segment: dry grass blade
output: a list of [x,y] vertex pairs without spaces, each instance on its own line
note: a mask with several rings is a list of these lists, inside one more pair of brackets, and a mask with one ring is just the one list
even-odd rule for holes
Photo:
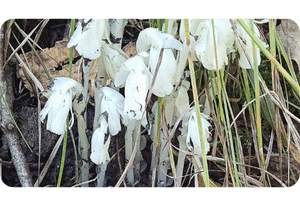
[[[16,53],[21,47],[23,47],[24,44],[28,41],[31,36],[35,31],[39,25],[40,23],[24,38],[24,39],[21,43],[21,45],[20,43],[16,49],[14,49],[12,48],[13,52],[12,53],[6,61],[4,65],[5,66],[8,62]],[[9,46],[13,47],[11,45]]]
[[36,44],[38,42],[43,31],[43,30],[49,21],[51,19],[44,19],[42,24],[41,25],[40,29],[39,30],[36,35],[34,40]]
[[[146,101],[147,105],[147,108],[144,110],[148,110],[148,106],[150,106],[150,102],[152,94],[152,90],[155,83],[156,78],[160,67],[163,55],[164,49],[162,48],[160,52],[157,64],[155,70],[152,80],[149,90],[149,91],[147,95]],[[144,113],[143,114],[144,116]]]
[[120,178],[116,184],[115,187],[119,187],[122,182],[123,182],[128,171],[133,163],[137,150],[138,144],[138,142],[140,138],[141,133],[139,134],[137,134],[134,147],[132,153],[132,154],[128,163],[127,164],[127,165]]
[[274,133],[272,129],[271,133],[270,142],[269,143],[268,150],[266,158],[265,164],[266,168],[265,166],[266,170],[269,164],[270,158],[272,153],[272,149],[274,138]]
[[[284,183],[273,174],[267,171],[268,170],[263,170],[264,172],[265,173],[269,175],[273,178],[284,187],[287,187]],[[245,164],[244,165],[261,171],[263,169],[260,168]],[[242,163],[236,163],[239,165],[243,165]]]
[[37,181],[35,182],[34,187],[37,187],[40,182],[41,184],[41,182],[46,174],[56,154],[64,137],[64,135],[63,133],[57,141],[47,161],[42,171],[39,176]]
[[[238,114],[237,114],[230,125],[230,127],[234,124],[240,115],[244,113],[244,112],[250,104],[256,101],[256,99],[254,99],[250,101],[246,104],[245,104]],[[267,93],[263,94],[259,97],[261,98],[265,97],[267,94]]]
[[8,46],[10,38],[11,32],[11,27],[14,22],[14,19],[10,19],[12,20],[8,20],[6,23],[5,34],[3,44],[3,57],[4,61],[5,61],[7,54]]
[[[247,175],[246,177],[246,181],[255,185],[258,187],[263,187],[264,185],[259,181]],[[244,177],[242,173],[238,173],[238,174],[242,179]]]
[[[41,153],[41,130],[42,132],[41,127],[41,121],[39,117],[38,118],[38,176],[39,177],[40,171],[40,167]],[[38,109],[38,113],[40,113],[41,109],[41,104],[40,99],[38,94],[37,93]],[[37,185],[39,186],[39,178],[38,179],[38,181]],[[36,91],[38,91],[37,87],[36,86]]]
[[[45,91],[44,90],[43,86],[42,85],[39,80],[38,80],[30,70],[28,67],[23,61],[17,53],[15,53],[15,55],[20,63],[21,63],[22,67],[24,67],[27,73],[36,85],[41,92]],[[9,44],[12,50],[14,51],[14,49],[11,44]]]

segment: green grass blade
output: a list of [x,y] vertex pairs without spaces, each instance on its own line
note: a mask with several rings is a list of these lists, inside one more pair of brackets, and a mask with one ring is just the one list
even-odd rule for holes
[[[204,141],[202,125],[201,120],[199,104],[198,98],[198,94],[197,90],[195,73],[194,66],[191,55],[191,51],[189,50],[188,56],[188,60],[190,72],[192,86],[193,96],[195,107],[197,117],[198,127],[199,130],[201,147],[203,167],[204,171],[204,183],[206,187],[210,187],[210,183],[208,171],[207,161]],[[190,47],[189,25],[188,19],[184,19],[185,32],[186,42],[189,47]]]
[[263,53],[274,65],[277,69],[290,84],[300,98],[300,86],[295,79],[292,78],[292,77],[283,67],[276,59],[266,48],[262,43],[255,35],[246,24],[242,19],[237,19],[237,20],[248,34],[252,39],[253,41],[259,48]]

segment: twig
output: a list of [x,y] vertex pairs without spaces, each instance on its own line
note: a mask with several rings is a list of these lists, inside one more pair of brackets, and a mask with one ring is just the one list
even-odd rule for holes
[[[119,167],[121,174],[123,170],[122,169],[120,158],[119,152],[118,141],[117,139],[116,142],[116,146],[117,152],[116,153]],[[123,183],[126,188],[126,184],[124,180],[123,179]]]
[[136,141],[135,139],[135,144],[133,149],[132,154],[128,163],[124,171],[123,172],[123,173],[115,186],[115,187],[119,187],[121,183],[124,180],[127,173],[129,169],[133,163],[137,149],[138,140],[140,139],[140,134],[141,136],[142,132],[138,134],[137,133]]
[[56,154],[62,141],[64,137],[64,134],[62,134],[56,143],[56,144],[53,149],[43,169],[41,173],[40,174],[39,179],[35,182],[34,187],[37,187],[40,182],[41,184],[41,182],[46,174]]
[[32,187],[32,182],[31,175],[29,169],[26,159],[22,151],[17,135],[18,132],[13,119],[10,115],[9,110],[12,110],[14,97],[13,90],[13,84],[12,80],[14,80],[12,77],[14,76],[12,68],[5,67],[3,66],[5,57],[3,57],[4,53],[4,48],[3,50],[5,35],[5,26],[1,26],[0,37],[0,68],[1,66],[0,75],[0,91],[1,95],[0,108],[0,123],[1,121],[0,127],[6,138],[8,143],[11,155],[11,159],[14,165],[22,187]]
[[[38,183],[37,186],[39,186],[39,181],[40,167],[41,151],[41,121],[39,117],[38,118],[38,181],[37,179]],[[41,109],[41,105],[39,96],[37,93],[38,109],[38,113],[40,113]],[[38,91],[37,86],[36,87],[36,91]]]

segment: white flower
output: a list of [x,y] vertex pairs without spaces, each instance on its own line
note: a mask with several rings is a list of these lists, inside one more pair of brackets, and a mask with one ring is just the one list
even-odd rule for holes
[[67,46],[69,48],[73,46],[75,46],[75,48],[81,56],[88,59],[93,60],[99,57],[101,53],[102,38],[103,39],[109,39],[108,35],[108,31],[109,27],[107,21],[103,19],[93,20],[95,19],[83,19],[85,20],[80,20],[77,24],[76,30],[74,32]]
[[[82,86],[74,80],[70,78],[62,77],[57,77],[47,86],[50,91],[51,95],[46,104],[40,113],[39,116],[42,122],[48,114],[47,125],[47,130],[48,130],[59,135],[63,134],[66,130],[67,126],[66,122],[67,116],[70,110],[72,113],[72,100],[76,93],[80,94],[82,90]],[[71,125],[72,127],[73,118],[72,114]]]
[[[237,23],[237,32],[238,38],[236,38],[236,45],[240,55],[239,63],[240,67],[247,69],[251,69],[253,65],[253,50],[252,39],[239,23]],[[255,46],[256,50],[257,64],[259,65],[261,61],[260,54],[260,50],[256,44]],[[260,33],[256,25],[254,25],[254,30],[256,35],[258,36]],[[249,20],[245,20],[245,21],[249,27]]]
[[[188,126],[188,131],[186,139],[186,144],[189,150],[194,153],[198,155],[202,155],[201,150],[201,146],[199,129],[198,128],[197,117],[196,112],[194,107],[193,107],[188,114],[189,116],[189,120],[187,124],[184,125]],[[209,116],[203,113],[200,113],[201,117],[202,128],[203,132],[203,136],[205,145],[205,148],[206,154],[209,150],[209,144],[207,140],[208,139],[210,134],[209,130],[210,124],[207,120],[209,119]]]
[[102,59],[100,61],[104,62],[100,64],[103,64],[105,67],[106,71],[110,78],[114,81],[115,79],[116,74],[121,66],[128,58],[128,56],[119,48],[118,47],[111,44],[102,43],[102,49],[103,51],[101,57],[102,55]]
[[[212,21],[210,20],[200,21],[200,22],[196,31],[194,35],[198,37],[196,41],[195,51],[198,58],[205,68],[209,70],[215,70],[217,69],[216,65],[215,52],[213,32],[212,25]],[[227,54],[229,53],[229,49],[233,46],[234,40],[234,33],[231,27],[231,22],[227,19],[221,19],[223,20],[215,19],[214,22],[215,38],[217,53],[218,69],[221,69],[223,66],[228,64],[228,59]]]
[[160,97],[163,97],[170,94],[173,90],[173,86],[175,83],[176,65],[177,65],[172,49],[181,50],[183,45],[170,34],[160,32],[158,29],[152,28],[148,28],[142,31],[141,31],[138,37],[136,45],[137,49],[137,52],[150,52],[149,63],[148,67],[153,75],[154,75],[161,49],[164,48],[163,56],[159,70],[153,88],[152,93]]
[[100,117],[100,127],[95,130],[92,137],[91,144],[91,153],[90,157],[93,163],[100,165],[101,164],[107,164],[107,163],[110,159],[110,157],[108,151],[109,146],[110,142],[110,137],[111,137],[108,131],[108,125],[107,121],[106,114],[102,114]]
[[115,136],[121,129],[120,119],[120,115],[122,116],[124,120],[126,120],[124,115],[123,117],[124,98],[120,93],[113,89],[108,87],[103,87],[100,89],[100,93],[99,95],[101,99],[102,97],[101,104],[101,109],[100,113],[103,114],[101,113],[107,112],[108,116],[108,123],[109,131],[112,136]]
[[[214,25],[215,35],[218,63],[218,69],[221,69],[223,66],[228,64],[228,59],[227,54],[235,51],[233,45],[236,40],[236,45],[240,55],[239,65],[243,68],[247,69],[251,69],[253,65],[253,54],[252,41],[250,37],[242,27],[237,21],[233,20],[237,28],[236,32],[237,36],[236,38],[229,19],[214,19]],[[193,19],[189,21],[189,30],[191,35],[195,40],[196,44],[194,48],[196,54],[198,58],[205,68],[209,70],[217,70],[216,63],[213,33],[212,24],[212,20],[205,20]],[[183,20],[181,23],[180,36],[181,40],[185,41]],[[260,52],[259,48],[255,45],[257,56],[258,66],[261,60],[260,56]],[[254,26],[255,35],[259,36],[259,32],[258,27]],[[248,25],[250,20],[245,20]]]
[[116,87],[119,87],[125,85],[124,113],[128,116],[129,119],[134,119],[138,120],[142,119],[146,104],[146,99],[147,93],[151,84],[152,76],[148,69],[145,66],[143,57],[147,56],[147,53],[143,52],[138,54],[138,55],[134,57],[129,59],[123,63],[119,71],[116,75],[115,79],[115,83]]

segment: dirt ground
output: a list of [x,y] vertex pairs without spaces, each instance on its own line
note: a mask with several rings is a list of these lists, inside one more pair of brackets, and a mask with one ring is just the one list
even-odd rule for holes
[[[29,91],[25,88],[21,93],[19,90],[20,78],[15,78],[15,92],[14,115],[19,127],[27,141],[33,152],[30,151],[22,139],[20,137],[20,142],[28,163],[32,176],[33,182],[37,181],[38,171],[38,150],[39,146],[38,139],[38,114],[37,101],[35,97],[31,97]],[[115,155],[107,167],[107,172],[106,186],[114,186],[120,177],[124,169],[125,162],[124,141],[125,127],[122,127],[122,131],[116,136],[112,137],[109,150],[110,156]],[[39,44],[42,48],[49,48],[54,46],[56,41],[62,40],[66,35],[66,31],[68,26],[69,20],[65,19],[57,19],[55,20],[50,20],[45,29],[40,39]],[[0,157],[4,162],[2,164],[2,181],[7,185],[13,187],[19,187],[21,186],[13,165],[10,161],[10,155],[6,141],[0,131]],[[68,187],[75,185],[75,158],[73,144],[70,134],[68,133],[65,166],[61,186]],[[46,130],[46,124],[42,124],[41,147],[41,170],[42,170],[49,156],[59,137],[59,136]],[[44,179],[40,184],[41,187],[50,186],[48,187],[56,186],[60,167],[62,147],[61,145]],[[150,146],[152,141],[148,140],[147,146],[142,152],[143,157],[147,164],[147,168],[142,174],[140,182],[135,186],[140,187],[147,187],[151,186],[151,182],[149,178],[151,155]],[[224,174],[213,162],[209,162],[209,174],[212,180],[222,186],[224,179]],[[93,125],[94,108],[90,103],[87,111],[87,131],[88,139],[91,140]],[[127,26],[124,34],[123,45],[124,46],[131,41],[135,41],[138,33],[137,29]],[[279,178],[279,161],[278,156],[271,156],[268,171]],[[23,30],[28,33],[38,24],[39,20],[36,19],[32,20],[17,20]],[[291,169],[298,180],[300,166],[291,158]],[[283,174],[282,179],[286,185],[288,182],[288,167],[285,163],[282,170]],[[90,179],[96,178],[96,167],[91,161],[90,168]],[[78,141],[77,124],[75,120],[72,130],[76,144]],[[258,170],[251,169],[251,173],[254,177],[260,175]],[[16,68],[19,64],[14,61],[8,62],[12,68]],[[279,183],[270,177],[271,182],[273,186],[280,186]],[[193,181],[186,181],[183,186],[193,186]],[[25,52],[30,51],[30,47],[25,44],[24,49]],[[88,183],[90,187],[96,186],[96,181]],[[15,48],[17,45],[16,41],[12,39],[11,43]],[[251,165],[257,166],[255,159],[252,159]],[[22,36],[17,35],[21,42]],[[293,181],[288,185],[294,185]]]

